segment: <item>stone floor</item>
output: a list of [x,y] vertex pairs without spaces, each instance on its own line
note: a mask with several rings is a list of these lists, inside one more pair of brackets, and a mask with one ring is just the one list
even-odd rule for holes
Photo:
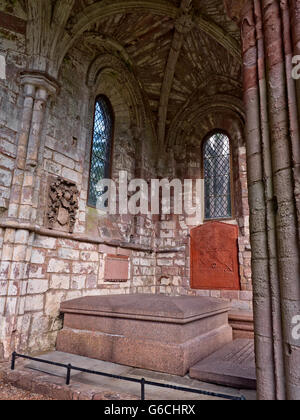
[[[40,357],[43,359],[65,364],[71,363],[74,366],[82,367],[91,370],[96,370],[122,376],[136,378],[145,378],[146,380],[180,386],[229,395],[236,396],[244,395],[247,400],[256,400],[256,391],[240,390],[205,383],[192,379],[187,376],[183,378],[175,376],[123,366],[60,352],[52,352]],[[89,387],[95,391],[100,392],[109,392],[119,394],[125,393],[135,398],[140,399],[140,385],[109,378],[100,377],[89,374],[81,373],[73,371],[71,377],[71,385],[75,386],[79,389],[82,385],[86,390]],[[151,386],[146,386],[146,400],[208,400],[210,399],[217,400],[218,398],[189,393],[153,387]],[[45,373],[54,378],[64,379],[66,375],[66,369],[46,365],[34,362],[25,363],[26,370],[34,372]],[[18,369],[19,360],[16,367]]]
[[9,384],[4,383],[0,378],[0,401],[30,401],[53,400],[50,398],[46,397],[30,392],[19,389]]
[[205,359],[201,361],[191,368],[190,373],[190,377],[200,380],[220,384],[226,386],[231,386],[238,388],[256,389],[257,384],[256,379],[255,354],[254,349],[254,340],[244,339],[238,339],[223,347],[219,350]]

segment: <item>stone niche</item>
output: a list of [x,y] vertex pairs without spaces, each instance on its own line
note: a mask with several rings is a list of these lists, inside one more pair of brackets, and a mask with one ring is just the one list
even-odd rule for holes
[[60,310],[64,315],[64,327],[58,336],[56,349],[60,351],[119,364],[182,376],[186,375],[191,367],[226,344],[232,341],[232,329],[228,323],[228,315],[230,308],[229,302],[214,298],[184,296],[178,297],[170,297],[162,295],[117,295],[113,296],[87,297],[63,303]]
[[46,226],[47,228],[64,232],[73,233],[76,220],[76,215],[79,207],[78,202],[79,192],[76,184],[60,177],[56,178],[50,176],[48,183],[48,204],[46,218]]

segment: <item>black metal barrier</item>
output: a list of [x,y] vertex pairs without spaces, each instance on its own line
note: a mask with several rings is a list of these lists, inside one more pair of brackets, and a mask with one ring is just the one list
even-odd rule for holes
[[195,389],[188,388],[172,385],[149,381],[143,378],[142,379],[138,379],[120,376],[86,369],[73,366],[70,364],[64,364],[53,362],[19,354],[15,352],[12,355],[11,370],[15,370],[15,363],[17,358],[20,358],[63,368],[67,369],[66,376],[66,385],[70,385],[71,378],[71,374],[72,370],[80,372],[109,378],[118,379],[124,381],[140,384],[141,388],[141,400],[144,401],[145,399],[145,389],[146,385],[151,386],[170,389],[182,392],[191,393],[212,397],[220,398],[228,400],[239,401],[245,401],[246,399],[243,395],[239,396],[235,396],[212,392]]

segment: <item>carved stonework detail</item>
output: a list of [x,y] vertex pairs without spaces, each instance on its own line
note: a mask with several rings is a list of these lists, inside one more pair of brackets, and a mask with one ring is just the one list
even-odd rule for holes
[[49,196],[47,216],[47,227],[50,229],[60,230],[66,232],[73,233],[76,220],[76,214],[79,207],[78,202],[79,192],[76,184],[59,177],[55,179],[51,179],[49,187]]
[[175,29],[181,34],[187,35],[192,29],[194,24],[192,16],[188,14],[184,13],[175,21]]

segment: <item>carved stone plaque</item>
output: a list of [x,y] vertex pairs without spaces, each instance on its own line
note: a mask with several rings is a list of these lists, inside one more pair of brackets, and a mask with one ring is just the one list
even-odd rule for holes
[[51,178],[49,183],[48,194],[48,206],[46,222],[48,228],[66,232],[73,233],[76,220],[76,215],[78,208],[78,199],[79,193],[76,184],[59,177],[60,178]]
[[212,290],[240,290],[240,285],[238,259],[238,227],[220,222],[212,222],[196,228],[191,231],[191,280],[193,289]]
[[105,282],[109,282],[118,283],[127,282],[129,279],[129,259],[127,256],[115,255],[107,255],[105,263],[105,274],[104,278]]

